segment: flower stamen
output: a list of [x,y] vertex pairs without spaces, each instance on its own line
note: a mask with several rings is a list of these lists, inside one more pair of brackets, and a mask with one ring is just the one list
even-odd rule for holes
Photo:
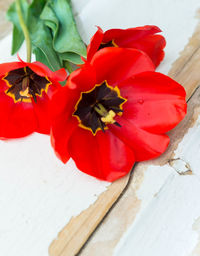
[[87,92],[83,92],[79,100],[76,105],[74,114],[72,115],[76,116],[79,121],[79,126],[85,129],[92,131],[94,136],[98,130],[102,130],[104,133],[106,129],[108,129],[107,124],[113,124],[122,127],[117,121],[116,123],[115,117],[123,112],[122,105],[126,102],[125,98],[121,97],[119,89],[116,87],[114,88],[108,85],[106,81],[101,84],[96,86],[91,90]]
[[114,117],[116,116],[115,112],[112,110],[110,110],[106,116],[101,118],[102,122],[112,124],[116,123],[115,122]]
[[51,83],[48,79],[47,77],[42,77],[38,75],[28,67],[23,67],[25,68],[20,68],[9,72],[2,78],[6,83],[9,88],[4,92],[9,96],[13,98],[15,103],[19,101],[27,102],[31,103],[33,97],[34,102],[37,103],[37,99],[36,95],[41,97],[43,91],[47,92],[48,88]]

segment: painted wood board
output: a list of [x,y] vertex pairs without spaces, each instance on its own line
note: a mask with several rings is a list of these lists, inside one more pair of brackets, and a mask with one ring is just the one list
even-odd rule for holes
[[[0,239],[4,244],[0,243],[0,250],[5,255],[11,256],[16,251],[20,251],[20,255],[26,255],[28,250],[32,248],[29,255],[47,255],[48,247],[50,243],[57,235],[60,230],[63,230],[58,237],[49,248],[50,255],[74,255],[82,246],[110,208],[121,194],[127,184],[129,177],[112,184],[99,182],[83,174],[79,173],[72,162],[66,167],[60,165],[54,157],[52,152],[49,148],[48,137],[35,135],[27,140],[23,146],[24,150],[30,145],[30,150],[34,151],[38,145],[42,145],[42,150],[51,156],[54,170],[45,166],[48,160],[39,158],[39,164],[30,169],[28,165],[23,166],[25,172],[18,173],[18,177],[13,171],[14,178],[10,180],[12,165],[8,176],[4,176],[2,191],[9,193],[4,195],[4,200],[10,200],[14,203],[13,208],[4,203],[5,208],[2,213],[4,224],[1,230],[4,235]],[[101,1],[101,5],[95,0],[87,1],[85,5],[80,1],[72,1],[78,23],[80,32],[86,41],[95,30],[94,24],[102,25],[104,28],[113,27],[134,26],[155,23],[164,28],[168,28],[167,19],[164,23],[159,16],[158,22],[147,14],[149,8],[155,13],[158,8],[149,6],[145,9],[143,14],[134,18],[129,15],[123,16],[121,20],[118,15],[110,17],[109,14],[115,4],[115,11],[119,10],[123,12],[121,6],[123,1],[118,0],[112,1],[108,5],[106,1]],[[176,45],[172,46],[172,38],[176,30],[170,31],[166,29],[169,34],[169,44],[171,46],[165,51],[170,54],[166,56],[166,61],[161,65],[160,70],[166,73],[169,69],[172,62],[178,55],[179,50],[177,45],[177,41],[180,43],[180,47],[183,47],[192,32],[188,24],[193,28],[196,21],[185,20],[184,23],[187,33],[182,33],[176,42]],[[127,204],[127,212],[132,212],[132,208],[136,212],[139,207],[136,196],[132,201],[132,204]],[[187,19],[193,19],[197,1],[192,1],[190,11],[187,15]],[[124,9],[124,13],[131,13],[133,5],[133,1],[126,1]],[[8,151],[12,146],[13,151],[19,147],[19,142],[6,146]],[[103,240],[108,234],[113,233],[113,226],[110,226],[110,232],[100,233]],[[158,178],[160,186],[164,183],[165,179],[164,173]],[[122,218],[127,224],[127,229],[131,223],[130,217]],[[159,5],[163,8],[169,5],[170,1],[164,1]],[[6,216],[7,211],[5,209],[9,210],[16,211],[15,216],[11,213]],[[144,189],[148,200],[148,191],[145,184]],[[18,234],[20,234],[21,240],[14,241]],[[91,250],[85,255],[96,255]],[[29,182],[33,178],[31,192],[29,186],[31,186]],[[180,31],[180,24],[177,19],[176,23]],[[8,246],[10,243],[14,245],[11,249]],[[22,229],[19,229],[19,223],[22,223]],[[5,189],[5,184],[10,186],[10,188]],[[26,238],[31,237],[26,245]],[[66,223],[70,223],[64,229],[63,228]],[[142,170],[138,177],[143,176]],[[140,2],[137,9],[141,9]],[[171,15],[175,21],[175,14]],[[187,56],[190,57],[191,53],[189,51]],[[77,218],[72,216],[80,214]],[[8,196],[11,191],[13,196]],[[21,207],[16,207],[18,202]],[[178,3],[175,3],[176,7],[179,7]],[[37,187],[37,193],[33,190]],[[148,1],[151,5],[153,1]],[[1,58],[6,55],[1,54]],[[120,201],[115,205],[115,209]],[[147,19],[143,18],[146,14]],[[173,10],[167,10],[173,13]],[[8,40],[3,43],[7,44]],[[4,167],[8,166],[4,163]]]

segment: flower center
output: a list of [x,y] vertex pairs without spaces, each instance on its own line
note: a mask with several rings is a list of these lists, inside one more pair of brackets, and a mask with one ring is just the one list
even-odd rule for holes
[[120,115],[123,111],[122,106],[127,100],[120,96],[120,90],[116,87],[114,88],[108,85],[105,80],[101,85],[96,85],[92,90],[85,92],[81,93],[81,96],[75,107],[75,111],[74,111],[73,115],[76,116],[79,121],[79,126],[85,129],[89,130],[95,135],[98,130],[102,130],[103,132],[108,129],[107,124],[113,124],[119,126],[121,125],[117,122],[115,120],[116,115]]
[[118,45],[113,41],[115,40],[112,40],[106,43],[101,43],[98,50],[102,49],[106,47],[118,47]]
[[28,102],[32,102],[32,97],[35,102],[37,102],[36,94],[37,95],[41,97],[42,95],[43,90],[47,92],[48,88],[51,83],[48,79],[47,77],[42,77],[38,75],[34,72],[28,67],[23,67],[25,68],[20,68],[9,72],[2,78],[6,83],[9,88],[5,92],[7,95],[13,98],[15,103],[19,101]]

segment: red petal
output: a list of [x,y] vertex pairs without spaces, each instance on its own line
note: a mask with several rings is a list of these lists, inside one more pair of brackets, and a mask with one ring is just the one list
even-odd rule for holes
[[114,41],[119,47],[128,48],[133,48],[141,50],[145,52],[152,60],[155,66],[158,66],[164,57],[164,53],[163,48],[165,47],[166,43],[165,38],[160,35],[156,35],[154,34],[162,31],[157,27],[155,26],[143,26],[145,27],[141,27],[126,29],[114,29],[106,31],[104,34],[103,42],[105,43],[110,41],[114,39]]
[[53,96],[51,102],[51,116],[52,120],[51,131],[51,142],[56,154],[58,157],[60,159],[65,163],[69,160],[70,156],[68,150],[68,142],[71,135],[73,131],[78,125],[78,121],[75,117],[71,117],[74,110],[75,105],[80,96],[80,92],[74,89],[69,89],[66,85],[58,90],[57,90]]
[[59,81],[63,81],[67,79],[67,73],[65,69],[63,68],[62,68],[58,70],[53,72],[52,80],[53,79]]
[[32,104],[22,102],[14,103],[13,99],[5,94],[6,93],[2,92],[0,94],[0,138],[3,139],[14,138],[18,138],[26,136],[34,132],[36,128],[36,122]]
[[113,181],[127,174],[131,169],[135,161],[134,159],[134,155],[131,149],[120,140],[108,131],[105,132],[105,135],[102,131],[97,132],[96,136],[93,136],[91,132],[78,127],[73,134],[69,142],[69,149],[71,157],[73,158],[78,168],[82,171],[92,176],[96,177],[100,179],[109,181]]
[[109,125],[109,128],[112,133],[120,139],[128,146],[134,151],[135,156],[135,160],[138,161],[148,160],[159,156],[166,150],[169,143],[169,138],[167,135],[161,134],[159,135],[150,133],[141,129],[133,123],[129,121],[122,117],[118,117],[117,116],[116,121],[122,126],[120,127],[113,125]]
[[36,62],[38,61],[31,63],[26,63],[28,67],[40,76],[46,76],[51,80],[59,81],[63,81],[66,80],[67,76],[67,74],[64,68],[63,68],[59,70],[54,72],[52,71],[45,65],[40,62]]
[[73,72],[72,73],[69,77],[67,81],[67,85],[69,88],[74,89],[80,92],[87,91],[91,89],[95,86],[96,82],[96,76],[95,69],[88,63],[86,63],[80,68]]
[[66,119],[66,115],[67,116],[67,120],[70,115],[71,115],[73,110],[74,110],[75,105],[78,100],[80,96],[80,93],[75,90],[71,90],[66,86],[59,88],[53,95],[51,101],[51,113],[52,119],[55,119],[58,115],[61,116],[63,115],[63,119]]
[[42,94],[42,97],[37,96],[37,100],[36,104],[32,98],[32,102],[36,119],[37,121],[37,127],[35,131],[39,133],[45,134],[49,134],[50,133],[51,119],[50,104],[50,100],[46,93],[44,91]]
[[36,61],[31,63],[27,62],[25,62],[21,59],[19,55],[17,55],[17,56],[19,60],[24,66],[28,66],[31,69],[36,73],[41,76],[47,76],[47,77],[56,81],[62,81],[66,80],[67,76],[66,70],[63,68],[59,69],[61,70],[54,71],[54,72],[50,70],[47,66],[40,62]]
[[72,118],[68,120],[63,117],[65,116],[59,116],[53,121],[52,125],[51,134],[51,143],[57,156],[61,161],[65,163],[69,160],[70,156],[68,148],[68,143],[72,133],[77,126],[77,120],[74,118]]
[[[160,28],[159,28],[156,26],[147,25],[145,26],[132,28],[126,29],[112,29],[108,30],[104,33],[103,42],[106,43],[114,39],[114,41],[119,43],[121,43],[121,39],[124,43],[124,41],[130,41],[139,39],[149,35],[161,32]],[[117,40],[117,42],[115,41]]]
[[163,50],[166,45],[166,42],[164,37],[160,35],[150,35],[143,38],[130,42],[128,42],[122,43],[120,47],[126,47],[135,48],[144,51],[151,59],[156,67],[158,66],[163,59],[165,54]]
[[148,56],[142,52],[134,49],[112,48],[105,48],[100,50],[96,53],[91,61],[91,65],[95,68],[97,76],[97,83],[102,83],[106,79],[110,85],[116,85],[134,75],[142,72],[149,71],[154,71],[155,67]]
[[100,27],[96,27],[99,29],[97,31],[93,36],[90,41],[90,43],[87,48],[87,60],[90,61],[97,50],[98,50],[101,43],[103,39],[103,31]]
[[184,117],[186,113],[187,105],[185,99],[186,94],[184,88],[179,84],[170,78],[162,74],[154,72],[146,72],[135,77],[123,82],[119,86],[122,97],[126,98],[127,102],[123,106],[123,117],[128,120],[129,120],[139,127],[148,131],[152,133],[157,133],[161,134],[166,132],[174,128]]
[[6,63],[0,64],[0,77],[4,76],[6,73],[10,71],[15,69],[22,68],[27,65],[23,64],[25,63],[19,62],[8,62],[10,63]]

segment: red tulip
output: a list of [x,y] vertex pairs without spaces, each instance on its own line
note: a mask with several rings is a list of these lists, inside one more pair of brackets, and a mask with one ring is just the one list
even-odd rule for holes
[[15,62],[0,64],[0,138],[3,139],[24,137],[34,132],[49,134],[50,130],[50,122],[49,99],[55,90],[61,86],[58,81],[62,81],[66,79],[66,71],[63,69],[53,72],[43,64],[39,62],[27,63],[20,60],[19,62]]
[[87,49],[87,58],[89,62],[91,60],[96,51],[105,47],[113,47],[132,48],[142,50],[151,58],[156,68],[164,58],[164,52],[163,50],[166,44],[165,38],[161,35],[156,34],[162,31],[156,26],[146,26],[140,27],[125,29],[111,29],[104,32],[99,26],[97,31],[92,38],[90,43]]
[[186,113],[185,91],[182,86],[167,76],[154,72],[154,66],[148,56],[142,52],[134,49],[114,48],[104,48],[96,53],[91,60],[70,75],[66,86],[58,90],[52,97],[52,109],[53,121],[51,133],[51,137],[52,145],[58,157],[65,163],[72,157],[79,169],[84,172],[100,179],[111,181],[115,180],[127,174],[131,169],[135,161],[141,161],[154,158],[162,154],[166,149],[169,143],[169,138],[165,133],[175,127],[184,117]]

